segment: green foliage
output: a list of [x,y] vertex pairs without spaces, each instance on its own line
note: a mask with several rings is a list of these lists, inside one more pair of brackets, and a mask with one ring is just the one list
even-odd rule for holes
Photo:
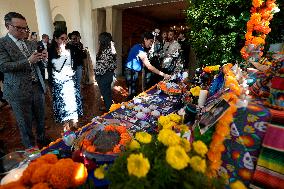
[[197,56],[200,65],[213,65],[222,64],[230,62],[241,61],[240,49],[243,47],[245,41],[244,36],[246,32],[246,24],[250,16],[251,1],[245,0],[196,0],[190,2],[190,5],[187,11],[187,20],[191,30],[189,34],[192,47],[193,47]]
[[[185,168],[181,170],[177,170],[172,168],[167,162],[165,158],[166,154],[167,147],[158,141],[156,137],[153,136],[151,143],[147,144],[141,144],[141,148],[137,150],[133,151],[129,151],[124,152],[115,160],[114,164],[109,167],[106,174],[106,178],[111,182],[110,188],[115,189],[169,189],[179,189],[183,188],[185,189],[224,188],[224,180],[219,178],[217,179],[212,179],[208,178],[205,174],[198,172],[194,171],[189,165]],[[148,158],[150,165],[150,169],[146,177],[140,179],[134,176],[128,175],[127,164],[127,159],[131,153],[143,153],[144,157]]]

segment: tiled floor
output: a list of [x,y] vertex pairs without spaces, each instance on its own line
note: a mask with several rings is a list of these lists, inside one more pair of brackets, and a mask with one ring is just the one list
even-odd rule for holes
[[[0,110],[0,128],[3,127],[5,128],[0,131],[0,140],[4,141],[4,146],[8,152],[24,149],[21,143],[19,131],[14,116],[10,107],[6,106]],[[97,84],[95,83],[91,85],[82,85],[83,106],[84,114],[82,118],[81,117],[79,121],[80,127],[90,122],[93,117],[100,115],[104,112],[99,112],[99,107],[103,107],[103,103]],[[48,91],[46,95],[46,116],[45,121],[47,128],[46,132],[49,137],[54,140],[61,137],[61,133],[63,129],[62,125],[55,122],[53,118],[52,105],[52,100],[50,91]],[[115,103],[121,102],[125,100],[127,96],[126,86],[123,78],[120,78],[115,84],[113,88],[113,98]]]

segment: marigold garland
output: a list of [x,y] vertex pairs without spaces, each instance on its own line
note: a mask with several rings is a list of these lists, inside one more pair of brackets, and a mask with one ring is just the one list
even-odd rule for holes
[[269,28],[270,20],[273,18],[274,10],[277,7],[275,3],[276,0],[266,0],[268,1],[260,0],[252,0],[252,2],[251,15],[250,19],[247,23],[247,32],[245,35],[246,43],[245,41],[245,45],[240,51],[243,58],[243,59],[247,60],[250,56],[248,48],[249,48],[248,45],[252,44],[260,48],[259,56],[261,57],[263,54],[262,50],[264,49],[265,40],[267,35],[271,30],[271,28]]
[[220,67],[220,65],[216,65],[212,66],[207,66],[203,68],[203,71],[207,73],[211,73],[215,71],[219,71]]
[[225,80],[225,87],[231,88],[230,89],[229,93],[225,94],[223,97],[230,105],[229,109],[224,114],[217,123],[215,132],[213,135],[212,140],[209,146],[209,150],[208,151],[207,156],[209,160],[209,170],[208,175],[211,176],[217,176],[217,171],[220,167],[222,163],[221,157],[222,153],[225,149],[225,147],[223,143],[225,139],[230,133],[230,126],[233,121],[233,115],[237,110],[235,103],[236,104],[238,97],[241,93],[241,90],[232,70],[231,71],[232,65],[233,64],[226,64],[228,65],[224,65],[223,69]]
[[[121,126],[107,125],[106,127],[105,125],[104,131],[110,131],[115,132],[115,131],[119,133],[120,135],[120,140],[118,144],[113,147],[112,151],[106,153],[106,154],[115,153],[119,153],[121,152],[120,148],[121,146],[125,146],[130,142],[132,138],[128,132],[125,126]],[[89,140],[88,139],[84,139],[81,144],[83,149],[87,150],[89,152],[96,152],[96,148],[93,143]]]

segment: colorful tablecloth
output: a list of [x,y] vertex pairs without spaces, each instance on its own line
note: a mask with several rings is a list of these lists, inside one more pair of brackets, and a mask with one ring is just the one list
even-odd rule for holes
[[255,186],[259,186],[262,188],[275,188],[284,189],[284,125],[269,124],[262,146],[261,152],[258,159],[256,169],[254,173],[251,187]]
[[270,114],[268,109],[263,106],[259,104],[253,103],[249,103],[248,108],[239,108],[234,116],[234,121],[231,126],[231,132],[229,136],[224,143],[226,149],[222,156],[223,163],[219,172],[219,175],[223,175],[227,178],[229,183],[233,182],[236,180],[241,180],[248,186],[252,177],[255,167],[258,156],[260,152],[262,141],[266,131],[267,123],[270,119]]

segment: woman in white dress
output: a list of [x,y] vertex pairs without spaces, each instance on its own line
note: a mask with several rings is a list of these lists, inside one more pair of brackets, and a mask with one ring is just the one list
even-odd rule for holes
[[67,36],[66,32],[62,31],[55,31],[53,36],[53,40],[49,50],[49,55],[48,53],[50,63],[53,67],[52,71],[53,79],[52,93],[53,101],[53,107],[55,119],[57,122],[64,123],[64,129],[65,131],[70,129],[71,124],[76,127],[77,127],[78,118],[83,114],[82,107],[82,103],[80,95],[80,91],[77,89],[75,84],[76,78],[74,70],[72,68],[72,62],[73,62],[71,58],[70,51],[66,46],[67,42]]

